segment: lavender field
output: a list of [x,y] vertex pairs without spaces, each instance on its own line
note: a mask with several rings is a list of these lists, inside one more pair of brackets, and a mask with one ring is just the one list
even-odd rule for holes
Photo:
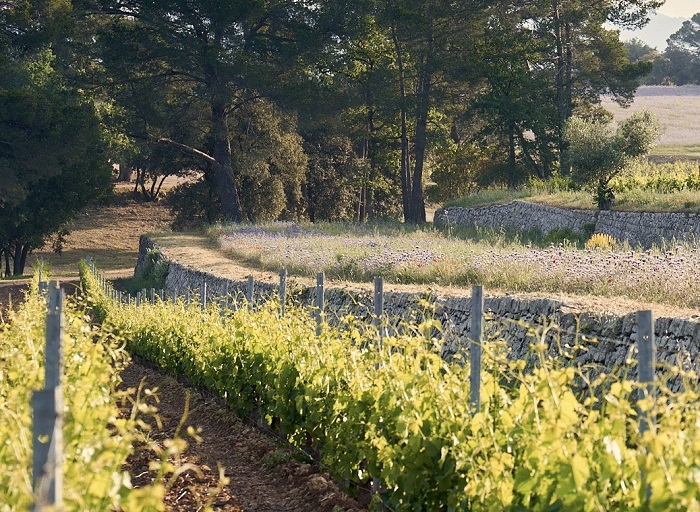
[[554,292],[619,297],[691,308],[700,308],[700,291],[694,281],[700,262],[700,251],[687,243],[643,251],[623,246],[612,250],[580,249],[568,244],[539,248],[506,241],[503,237],[481,242],[451,238],[432,230],[410,230],[399,225],[380,227],[348,225],[328,225],[321,228],[290,223],[273,223],[259,226],[231,226],[216,232],[220,245],[234,257],[258,268],[273,271],[285,268],[292,274],[310,277],[323,270],[330,278],[367,283],[376,276],[382,276],[390,282],[460,286],[482,284],[490,288],[519,292]]

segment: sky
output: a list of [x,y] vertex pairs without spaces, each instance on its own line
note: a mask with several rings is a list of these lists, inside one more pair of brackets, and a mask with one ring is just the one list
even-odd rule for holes
[[683,21],[689,19],[695,14],[700,12],[700,0],[666,0],[665,4],[657,10],[658,16],[651,15],[649,24],[644,29],[631,31],[627,30],[620,30],[620,38],[625,41],[635,38],[641,40],[653,48],[662,51],[666,48],[666,41],[669,36],[681,28]]
[[660,13],[670,17],[677,17],[690,18],[694,14],[700,12],[700,0],[666,0],[665,4],[657,10]]

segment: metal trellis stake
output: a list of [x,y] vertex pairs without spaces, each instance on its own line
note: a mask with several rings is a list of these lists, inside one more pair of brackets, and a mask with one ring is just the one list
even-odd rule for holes
[[478,413],[480,408],[480,389],[481,361],[483,337],[483,313],[484,303],[482,286],[475,286],[472,288],[471,309],[470,352],[470,403],[472,414]]

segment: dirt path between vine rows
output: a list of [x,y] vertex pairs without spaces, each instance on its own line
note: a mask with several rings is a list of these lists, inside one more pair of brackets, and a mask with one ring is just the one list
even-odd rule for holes
[[[229,410],[223,401],[209,392],[194,389],[166,374],[147,362],[136,358],[121,372],[122,384],[120,388],[137,390],[143,381],[144,389],[156,389],[157,401],[149,400],[158,410],[159,426],[151,420],[152,429],[147,436],[162,447],[165,440],[173,438],[184,413],[186,395],[190,394],[189,411],[181,431],[188,442],[188,448],[179,463],[192,465],[192,469],[185,472],[175,480],[164,500],[167,511],[187,512],[200,510],[207,503],[216,511],[237,512],[317,512],[362,511],[366,510],[360,503],[367,503],[369,496],[367,489],[352,489],[360,501],[351,498],[316,464],[302,463],[284,440],[245,422]],[[154,475],[148,464],[159,459],[154,452],[139,445],[123,469],[129,472],[134,487],[141,487],[152,482]],[[8,320],[10,307],[16,308],[22,301],[29,284],[25,280],[0,283],[0,323]],[[186,437],[187,425],[200,430],[200,443]],[[62,284],[69,293],[76,289],[77,281],[67,281]],[[124,415],[130,412],[131,404],[123,404]],[[220,468],[228,483],[221,486]],[[213,489],[218,491],[211,497]]]
[[[236,512],[311,512],[360,511],[365,509],[339,489],[329,476],[316,466],[295,460],[292,451],[282,442],[245,423],[225,407],[221,400],[209,394],[189,389],[182,383],[160,372],[144,361],[134,360],[122,373],[123,387],[136,389],[143,379],[146,388],[156,388],[159,402],[155,404],[163,427],[154,430],[149,437],[159,442],[172,437],[183,415],[186,393],[190,394],[189,411],[182,432],[190,425],[200,429],[201,442],[197,444],[190,438],[188,448],[180,462],[193,464],[196,470],[183,472],[165,497],[165,504],[169,511],[197,511],[207,502],[210,489],[218,487],[220,466],[229,481],[211,501],[213,510]],[[156,456],[142,447],[129,460],[127,468],[136,487],[148,484],[154,476],[147,466]]]

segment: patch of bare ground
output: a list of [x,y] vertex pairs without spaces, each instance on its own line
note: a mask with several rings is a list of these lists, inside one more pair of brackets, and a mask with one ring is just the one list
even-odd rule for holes
[[11,309],[16,309],[17,305],[23,301],[28,285],[26,282],[9,281],[4,282],[0,281],[0,324],[8,321],[9,317],[9,313]]
[[[161,426],[154,426],[148,437],[161,444],[166,439],[173,437],[184,412],[186,392],[190,394],[189,411],[182,432],[190,425],[201,430],[198,444],[191,439],[180,463],[192,464],[195,469],[186,471],[178,477],[164,499],[168,511],[198,511],[209,499],[211,489],[221,488],[211,502],[213,510],[236,512],[250,511],[265,512],[291,511],[306,512],[360,511],[364,509],[355,501],[339,490],[336,484],[316,467],[293,459],[288,449],[244,422],[228,410],[221,400],[187,388],[185,384],[161,373],[147,363],[135,360],[122,372],[123,388],[137,388],[143,379],[147,388],[157,388],[158,403],[153,403],[158,409]],[[157,458],[156,454],[144,446],[137,446],[126,467],[136,488],[152,482],[155,475],[148,465]],[[219,466],[229,482],[224,487],[219,486]]]

